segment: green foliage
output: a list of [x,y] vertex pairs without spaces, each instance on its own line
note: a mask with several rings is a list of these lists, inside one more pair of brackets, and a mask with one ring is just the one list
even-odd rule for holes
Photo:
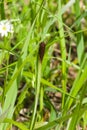
[[[2,36],[1,28],[0,29],[0,130],[4,130],[11,129],[13,125],[17,127],[21,130],[49,130],[53,129],[57,130],[59,129],[74,130],[80,127],[85,130],[87,126],[87,100],[86,96],[87,88],[87,56],[86,52],[87,42],[86,36],[87,37],[86,29],[87,23],[87,12],[84,8],[87,6],[87,2],[83,0],[82,4],[79,0],[57,0],[59,1],[53,0],[19,0],[21,1],[15,0],[0,0],[0,27],[1,27],[1,20],[9,20],[13,26],[14,31],[12,34],[8,32],[8,36]],[[55,105],[53,105],[51,101],[48,93],[53,93],[57,93],[56,92],[61,94],[60,108],[57,110]],[[28,112],[24,114],[22,113],[26,120],[19,122],[17,121],[21,116],[20,112],[25,108]],[[72,74],[74,69],[74,74],[75,78],[70,77],[69,73],[71,68]],[[47,117],[45,116],[48,112]]]

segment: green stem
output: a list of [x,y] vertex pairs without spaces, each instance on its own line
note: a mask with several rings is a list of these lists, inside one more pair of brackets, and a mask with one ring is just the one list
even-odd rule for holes
[[40,86],[41,72],[41,63],[38,55],[37,59],[36,70],[36,89],[35,98],[35,102],[34,109],[31,122],[30,126],[30,130],[33,130],[34,127],[36,114],[38,102],[40,90]]
[[1,0],[0,5],[1,18],[1,20],[5,19],[5,13],[4,4],[4,0]]
[[44,90],[43,86],[41,86],[40,93],[40,112],[42,112],[43,108],[43,100]]
[[[66,53],[65,40],[64,35],[63,24],[61,12],[61,0],[59,0],[58,3],[59,7],[58,11],[59,15],[58,14],[59,17],[58,22],[59,26],[59,30],[60,40],[61,51],[62,61],[63,59],[62,64],[62,76],[63,74],[62,85],[63,91],[66,92],[66,62],[65,64],[66,58]],[[62,109],[64,105],[65,95],[65,94],[63,94],[62,103]]]

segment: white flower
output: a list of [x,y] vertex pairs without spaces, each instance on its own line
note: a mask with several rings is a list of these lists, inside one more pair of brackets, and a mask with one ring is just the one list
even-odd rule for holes
[[1,37],[7,36],[6,37],[8,36],[8,33],[13,33],[13,26],[9,20],[2,20],[0,23],[0,33]]

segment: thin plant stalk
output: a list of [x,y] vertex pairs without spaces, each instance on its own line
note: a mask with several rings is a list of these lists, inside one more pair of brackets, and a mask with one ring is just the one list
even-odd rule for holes
[[[66,58],[66,53],[65,40],[64,35],[63,24],[61,10],[61,0],[59,0],[58,3],[59,8],[58,9],[58,14],[59,12],[58,17],[59,15],[58,21],[59,29],[60,43],[61,51],[62,61],[63,59],[62,64],[62,76],[63,74],[62,85],[63,91],[67,92],[66,91],[66,62],[65,64]],[[65,95],[65,94],[63,94],[62,103],[62,109],[64,105]]]
[[36,79],[35,77],[36,81],[36,85],[35,88],[36,86],[35,90],[36,88],[35,96],[35,100],[34,109],[31,122],[30,126],[30,130],[33,130],[35,122],[37,109],[38,101],[39,99],[40,87],[41,73],[41,63],[38,55],[37,59],[36,68]]
[[[40,45],[39,45],[39,51],[38,51],[37,62],[36,62],[36,78],[35,79],[36,79],[36,84],[35,84],[36,86],[35,86],[36,88],[35,89],[36,89],[36,92],[35,92],[35,105],[34,105],[34,111],[33,111],[32,120],[31,119],[30,130],[33,130],[34,127],[34,124],[35,124],[35,119],[36,119],[37,105],[38,105],[39,95],[41,95],[42,94],[42,96],[40,96],[40,103],[41,103],[40,105],[40,110],[42,110],[43,107],[43,103],[41,103],[41,102],[43,102],[43,88],[40,87],[40,82],[41,82],[41,68],[42,68],[42,60],[43,60],[43,57],[45,52],[45,43],[43,42],[40,43]],[[40,94],[40,90],[41,90],[41,94]]]
[[42,112],[43,108],[43,102],[44,90],[43,86],[42,84],[40,91],[40,112]]

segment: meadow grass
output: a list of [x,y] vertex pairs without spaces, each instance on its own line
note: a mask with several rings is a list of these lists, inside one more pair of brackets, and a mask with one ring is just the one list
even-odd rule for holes
[[[86,10],[87,6],[87,1],[72,0],[68,1],[69,0],[36,0],[19,0],[21,1],[13,0],[1,0],[0,3],[0,130],[13,130],[13,126],[17,127],[21,130],[59,130],[63,129],[70,130],[77,130],[80,128],[86,130],[87,128],[87,93],[87,57],[86,51],[87,38],[86,40],[87,32],[86,26],[87,14]],[[3,20],[8,20],[13,26],[14,33],[8,31],[8,36],[2,36],[1,29]],[[56,105],[60,106],[58,110],[56,108],[50,100],[49,93],[58,93],[58,91],[61,95],[61,103]],[[23,121],[17,121],[21,118],[20,111],[25,108],[27,110],[27,114],[21,115],[25,117]],[[71,67],[71,71],[75,77],[73,78],[69,74]],[[7,28],[2,28],[3,29]]]

